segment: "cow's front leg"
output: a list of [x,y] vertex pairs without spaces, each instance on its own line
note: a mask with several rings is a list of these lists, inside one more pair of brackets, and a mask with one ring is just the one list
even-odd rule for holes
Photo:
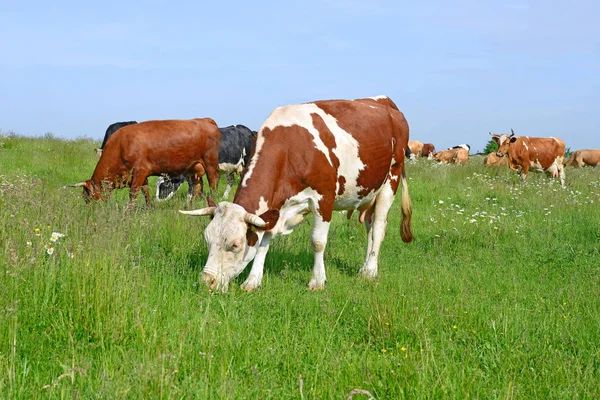
[[311,243],[314,253],[314,264],[312,278],[309,283],[308,286],[310,290],[319,290],[324,288],[326,280],[326,275],[324,263],[324,251],[327,243],[329,226],[330,226],[330,222],[325,220],[318,211],[313,213],[313,227],[311,235]]
[[147,177],[145,181],[144,180],[144,184],[141,188],[146,200],[146,206],[149,207],[151,206],[150,191]]
[[135,201],[138,193],[141,188],[146,185],[147,187],[147,174],[142,171],[134,171],[131,181],[130,190],[130,201],[126,207],[126,211],[130,209],[135,205]]
[[[265,232],[256,251],[256,256],[255,254],[251,270],[249,275],[241,287],[244,290],[250,292],[258,288],[262,285],[262,281],[264,269],[265,258],[269,248],[270,242],[272,236],[270,232]],[[254,251],[252,248],[248,251]],[[251,254],[249,258],[251,259]]]

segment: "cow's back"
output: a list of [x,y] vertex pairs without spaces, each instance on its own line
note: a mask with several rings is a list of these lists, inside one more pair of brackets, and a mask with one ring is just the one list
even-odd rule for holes
[[[353,207],[359,199],[371,194],[381,186],[388,176],[393,155],[398,162],[403,162],[408,139],[408,125],[402,113],[382,99],[361,99],[356,101],[334,100],[279,107],[272,112],[259,130],[255,152],[234,201],[253,196],[247,193],[253,191],[263,194],[270,205],[280,204],[308,188],[326,197],[336,198],[336,208]],[[278,184],[277,190],[271,182]],[[251,205],[246,208],[254,210]]]
[[220,134],[216,123],[210,118],[188,120],[154,120],[126,126],[118,130],[107,143],[104,153],[113,157],[118,154],[126,168],[133,168],[137,165],[143,164],[143,168],[147,168],[153,173],[174,173],[179,174],[188,170],[194,164],[204,159],[207,153],[218,157]]

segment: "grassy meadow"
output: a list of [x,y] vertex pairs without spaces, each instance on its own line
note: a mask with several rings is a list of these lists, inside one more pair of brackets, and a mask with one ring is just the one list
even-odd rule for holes
[[[211,294],[197,281],[208,252],[202,235],[209,218],[185,217],[176,210],[188,208],[184,187],[172,200],[144,209],[141,195],[136,210],[124,213],[129,190],[116,191],[107,203],[84,204],[80,189],[63,190],[63,185],[89,179],[97,161],[95,141],[0,136],[0,398],[207,398],[344,399],[354,388],[368,391],[377,399],[428,398],[600,398],[600,169],[567,169],[567,189],[539,174],[531,173],[525,185],[508,169],[485,169],[479,157],[472,157],[468,166],[437,165],[423,159],[407,166],[412,201],[414,242],[408,245],[400,242],[400,197],[392,207],[380,261],[379,277],[370,283],[357,276],[366,248],[366,234],[356,215],[349,221],[341,212],[334,216],[325,257],[328,280],[326,290],[314,293],[307,290],[313,262],[309,222],[290,235],[274,238],[266,263],[263,287],[250,295],[238,288],[248,271],[235,281],[226,294]],[[206,206],[205,200],[198,200],[195,208]]]

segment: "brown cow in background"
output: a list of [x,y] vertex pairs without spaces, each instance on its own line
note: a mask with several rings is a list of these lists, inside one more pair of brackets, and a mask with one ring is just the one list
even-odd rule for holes
[[453,163],[461,165],[467,165],[469,157],[468,150],[460,147],[458,148],[453,148],[441,151],[433,154],[432,159],[437,161],[441,163]]
[[435,152],[435,148],[433,144],[429,143],[424,143],[421,152],[421,156],[430,158],[432,157],[434,152]]
[[423,143],[418,141],[408,141],[408,148],[409,146],[411,152],[415,155],[416,158],[421,157],[422,147],[423,149]]
[[490,153],[484,158],[483,162],[485,166],[493,166],[497,167],[504,166],[508,166],[508,157],[504,156],[500,156],[499,157],[497,153]]
[[586,149],[584,150],[578,150],[572,153],[570,158],[565,165],[571,167],[575,167],[592,166],[592,167],[600,165],[600,149]]
[[553,137],[547,138],[540,138],[525,136],[516,137],[513,130],[511,128],[511,136],[505,133],[501,134],[494,134],[490,132],[491,137],[498,145],[498,156],[509,156],[509,167],[514,170],[517,171],[522,180],[525,180],[530,168],[545,172],[553,177],[558,177],[562,186],[564,187],[565,172],[564,167],[565,144],[561,139]]
[[[211,191],[216,189],[218,181],[218,160],[220,144],[220,133],[216,123],[210,118],[188,120],[162,120],[148,121],[120,128],[108,140],[91,178],[91,179],[67,187],[83,187],[83,196],[87,203],[92,199],[106,199],[113,189],[130,187],[130,202],[128,206],[132,206],[140,188],[145,195],[147,206],[151,204],[147,177],[162,175],[177,176],[185,173],[190,175],[194,187],[192,201],[200,194],[202,175],[207,174]],[[211,198],[212,192],[208,197],[208,204],[214,204]]]

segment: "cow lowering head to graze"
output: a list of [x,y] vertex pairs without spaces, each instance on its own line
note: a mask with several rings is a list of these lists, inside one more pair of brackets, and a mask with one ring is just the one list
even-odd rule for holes
[[326,277],[323,257],[333,210],[348,210],[348,218],[354,210],[359,210],[359,221],[364,222],[367,230],[367,248],[366,257],[360,273],[367,278],[374,278],[378,272],[378,256],[385,233],[388,213],[398,187],[402,182],[402,240],[409,243],[412,239],[410,225],[411,205],[404,168],[405,154],[409,133],[408,125],[403,115],[388,97],[380,96],[374,98],[354,100],[332,100],[280,107],[274,110],[260,128],[255,151],[232,203],[222,201],[218,206],[192,211],[181,211],[186,214],[214,216],[204,232],[209,251],[207,262],[203,270],[203,279],[213,289],[226,290],[230,281],[240,274],[249,262],[254,260],[251,271],[242,288],[249,291],[261,286],[265,258],[272,237],[277,234],[290,234],[309,212],[314,215],[311,242],[314,253],[314,266],[309,288],[313,290],[324,288]]
[[497,167],[504,166],[508,166],[508,157],[504,156],[498,156],[498,154],[494,152],[493,153],[489,153],[483,160],[484,165],[487,166],[493,166]]
[[579,167],[590,166],[594,167],[600,165],[600,149],[586,149],[584,150],[578,150],[573,152],[571,156],[565,165],[571,167]]
[[128,121],[124,122],[117,122],[112,124],[107,128],[100,148],[96,149],[96,154],[101,155],[105,147],[107,141],[116,131],[125,126],[131,125],[137,123],[137,121]]
[[461,165],[467,164],[469,159],[468,151],[461,147],[453,148],[441,151],[433,154],[432,159],[441,163],[453,163]]
[[[231,189],[235,182],[235,174],[240,175],[248,163],[253,150],[256,139],[257,132],[251,130],[243,125],[236,125],[222,128],[219,128],[221,136],[218,170],[222,174],[227,174],[227,186],[222,198],[227,198]],[[162,176],[157,179],[156,184],[156,196],[158,201],[166,200],[172,197],[182,183],[188,179],[187,175],[181,175],[171,179]],[[188,197],[192,196],[192,186],[188,185]]]
[[[83,187],[83,196],[87,203],[90,199],[106,199],[113,189],[126,187],[130,187],[130,205],[132,207],[140,187],[145,196],[147,205],[151,205],[147,177],[164,174],[174,176],[186,173],[191,176],[194,188],[192,201],[200,192],[200,181],[205,173],[208,177],[211,189],[215,189],[218,182],[218,174],[217,170],[220,134],[215,122],[209,118],[204,119],[149,121],[126,126],[115,132],[109,139],[94,171],[91,179],[68,187]],[[209,195],[209,204],[215,204]]]
[[425,143],[422,148],[421,151],[421,156],[423,157],[432,158],[433,153],[435,152],[435,148],[433,144],[429,143]]
[[565,144],[561,139],[552,137],[548,138],[540,138],[525,136],[515,136],[511,128],[511,134],[494,134],[490,132],[491,137],[498,145],[498,156],[508,156],[508,164],[511,169],[517,171],[522,180],[525,180],[530,168],[539,171],[543,171],[553,177],[558,177],[562,186],[564,187],[565,171],[564,164]]

